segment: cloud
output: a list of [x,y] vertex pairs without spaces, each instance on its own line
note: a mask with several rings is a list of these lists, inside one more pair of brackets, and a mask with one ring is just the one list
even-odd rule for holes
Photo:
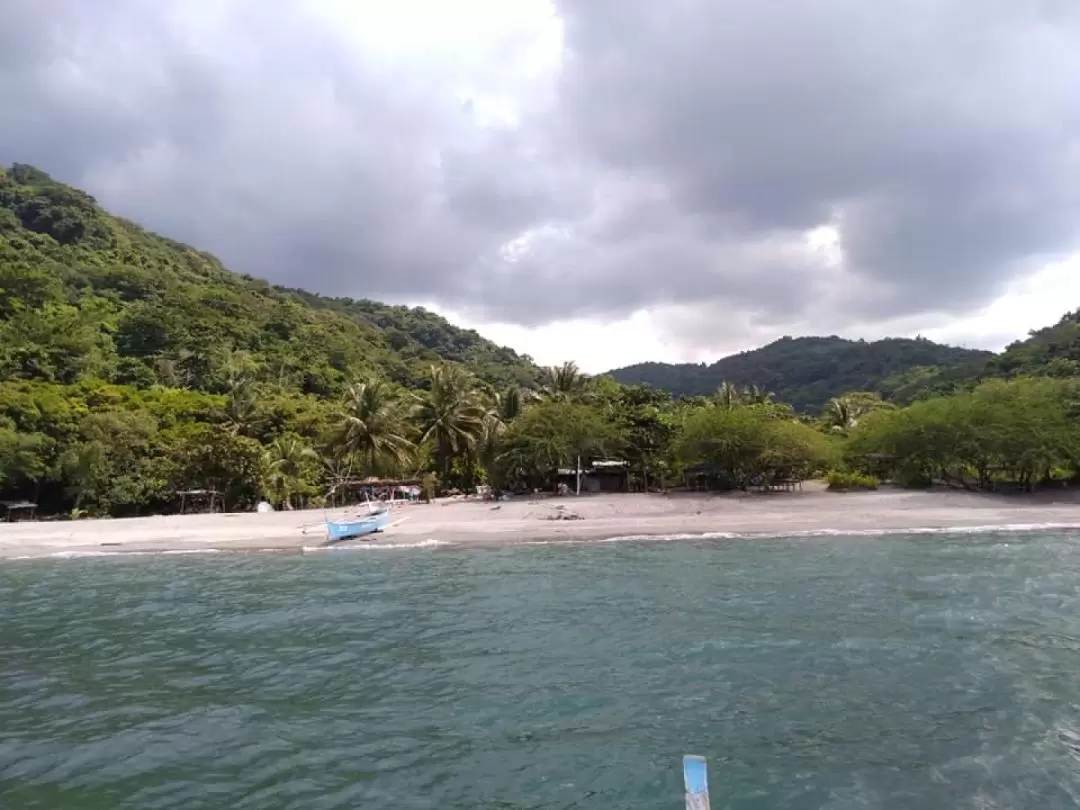
[[[37,3],[18,2],[6,30],[22,32],[23,51],[0,73],[0,104],[17,112],[14,123],[0,130],[0,157],[36,164],[65,180],[85,185],[107,205],[162,231],[217,252],[230,266],[282,282],[340,294],[405,298],[419,288],[443,298],[483,288],[482,260],[534,223],[574,205],[572,188],[551,181],[559,158],[546,154],[543,135],[524,121],[543,42],[545,6],[502,22],[483,43],[473,42],[473,27],[454,32],[454,15],[442,14],[446,39],[411,37],[413,20],[440,23],[433,3],[403,2],[395,13],[379,3],[279,3],[272,14],[252,0],[145,3],[133,0],[96,4],[67,0]],[[476,19],[500,16],[497,3],[472,0],[459,7]]]
[[[656,273],[657,297],[712,302],[717,313],[730,306],[749,278],[764,278],[758,304],[769,317],[807,315],[842,326],[870,315],[881,319],[929,311],[966,312],[990,302],[1015,277],[1076,248],[1080,54],[1071,46],[1080,30],[1080,8],[1064,3],[979,3],[944,0],[867,4],[859,0],[683,2],[672,8],[649,2],[566,2],[561,3],[569,55],[560,91],[583,153],[608,170],[662,178],[679,222],[702,222],[698,237],[679,239],[682,256],[693,243],[699,255],[719,257],[717,262],[699,261],[693,282]],[[842,273],[821,266],[812,255],[777,254],[771,247],[824,224],[836,228],[843,257]],[[805,293],[796,313],[776,286],[799,285]]]
[[940,325],[976,313],[1038,269],[1075,252],[1080,198],[1080,8],[1070,0],[898,0],[884,4],[857,0],[681,0],[666,4],[645,0],[468,0],[449,8],[432,0],[286,2],[267,8],[253,0],[83,3],[79,0],[10,0],[0,34],[0,107],[10,114],[0,130],[0,160],[30,162],[87,189],[128,217],[216,252],[235,269],[331,294],[431,302],[470,320],[538,327],[555,322],[637,323],[647,309],[655,326],[653,339],[689,357],[802,330],[834,332],[894,323]]

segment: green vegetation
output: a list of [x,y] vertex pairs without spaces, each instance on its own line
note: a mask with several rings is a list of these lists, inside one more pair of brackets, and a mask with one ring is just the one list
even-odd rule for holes
[[0,175],[0,499],[38,500],[44,512],[130,513],[168,509],[178,489],[213,488],[222,492],[228,505],[243,505],[264,494],[283,504],[297,503],[362,470],[377,474],[414,465],[415,449],[406,427],[417,394],[435,383],[431,366],[446,367],[446,374],[467,374],[479,387],[500,389],[538,386],[541,372],[531,361],[423,310],[313,295],[226,271],[215,258],[105,213],[89,195],[56,182],[33,167],[16,165]]
[[883,465],[883,456],[894,478],[905,485],[918,486],[938,482],[970,488],[995,488],[1000,485],[1029,490],[1036,485],[1075,478],[1080,470],[1080,388],[1077,381],[1048,378],[1020,378],[1012,381],[988,380],[969,392],[923,400],[899,410],[882,410],[869,415],[851,433],[846,451],[853,468]]
[[788,408],[760,404],[730,405],[720,403],[712,407],[696,407],[686,414],[676,449],[676,456],[687,466],[704,466],[725,484],[733,488],[747,489],[750,485],[772,479],[804,479],[827,465],[831,456],[831,448],[825,435],[812,427],[793,419]]
[[836,491],[877,490],[880,484],[879,480],[873,476],[861,473],[848,471],[834,471],[829,472],[827,478],[829,491]]
[[646,363],[615,370],[609,374],[623,384],[644,384],[667,391],[677,396],[709,396],[725,381],[739,388],[758,386],[802,412],[817,413],[833,398],[850,391],[876,391],[888,395],[910,382],[904,375],[919,369],[975,365],[980,367],[991,357],[990,353],[945,346],[923,339],[889,339],[871,342],[847,340],[835,337],[783,338],[759,349],[726,357],[711,365]]
[[44,515],[132,515],[174,510],[181,490],[213,489],[229,509],[248,509],[262,497],[285,509],[338,501],[344,483],[369,476],[418,479],[425,497],[454,489],[555,487],[558,469],[605,456],[625,459],[635,488],[675,483],[689,470],[721,488],[747,488],[828,473],[832,489],[872,489],[881,478],[912,487],[939,483],[970,488],[1024,490],[1080,477],[1080,326],[1076,313],[994,358],[921,341],[855,343],[837,338],[786,340],[704,369],[681,399],[655,387],[587,377],[572,363],[546,370],[422,310],[313,295],[227,272],[214,258],[106,214],[89,197],[26,166],[0,172],[0,500],[34,500]]

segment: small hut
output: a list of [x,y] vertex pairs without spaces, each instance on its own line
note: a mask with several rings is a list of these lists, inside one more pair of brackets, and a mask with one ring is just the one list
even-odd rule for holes
[[0,505],[4,510],[7,522],[26,520],[33,520],[36,514],[37,504],[33,502],[23,500],[21,501],[0,501]]
[[191,513],[213,513],[219,498],[219,493],[212,489],[192,489],[175,493],[180,497],[180,514]]

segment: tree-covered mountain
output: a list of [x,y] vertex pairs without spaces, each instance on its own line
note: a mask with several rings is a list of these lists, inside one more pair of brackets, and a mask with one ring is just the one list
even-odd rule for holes
[[608,372],[617,381],[624,384],[647,384],[679,396],[711,396],[724,381],[737,386],[760,386],[801,411],[817,413],[832,398],[849,391],[881,391],[887,395],[894,393],[891,389],[910,382],[901,375],[931,368],[933,375],[941,368],[965,370],[982,367],[993,355],[989,352],[946,346],[924,339],[893,338],[869,342],[832,337],[785,337],[761,348],[726,357],[710,365],[649,363],[635,365]]
[[[87,194],[57,182],[30,166],[0,169],[0,502],[32,499],[47,513],[133,514],[175,509],[177,491],[215,489],[229,508],[248,508],[261,496],[289,505],[298,497],[317,497],[344,476],[396,471],[414,474],[452,463],[455,480],[472,480],[479,422],[461,425],[462,414],[488,413],[502,392],[539,387],[543,375],[532,361],[424,310],[314,295],[227,271],[215,257],[108,214]],[[408,449],[407,465],[386,457],[389,446]],[[424,403],[438,403],[431,424],[416,417]],[[454,385],[433,390],[441,379]]]
[[1002,376],[1006,377],[1025,376],[1080,377],[1080,309],[1064,315],[1056,324],[1030,332],[1027,339],[1010,344],[1005,351],[991,360],[987,367],[988,376]]
[[932,396],[972,390],[981,382],[997,378],[1011,379],[1026,377],[1080,378],[1080,310],[1066,314],[1054,325],[1031,331],[1026,339],[1013,342],[1004,351],[985,360],[975,360],[954,365],[918,366],[891,375],[880,383],[878,390],[887,398],[903,403]]
[[406,387],[423,386],[427,367],[434,361],[447,360],[466,364],[483,380],[495,385],[536,383],[539,371],[530,360],[424,310],[323,296],[273,286],[267,282],[227,271],[214,256],[144,230],[101,209],[89,195],[57,182],[33,167],[17,164],[9,170],[0,169],[0,378],[72,383],[87,377],[140,387],[161,384],[221,393],[231,365],[241,356],[292,391],[328,395],[340,392],[351,377],[376,372]]

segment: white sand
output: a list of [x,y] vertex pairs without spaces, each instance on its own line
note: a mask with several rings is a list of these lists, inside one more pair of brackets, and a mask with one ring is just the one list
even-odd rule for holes
[[[1005,497],[953,492],[922,493],[887,490],[871,493],[827,494],[819,485],[808,484],[804,492],[742,495],[641,494],[524,499],[498,503],[460,500],[400,507],[388,532],[342,545],[389,546],[507,544],[553,540],[592,540],[623,536],[718,533],[785,534],[831,530],[846,531],[934,529],[1000,526],[1080,525],[1080,504],[1074,494]],[[90,553],[297,552],[324,544],[323,511],[180,516],[101,520],[0,523],[0,558],[76,555]],[[580,520],[552,520],[559,512],[580,515]],[[346,513],[336,509],[333,518]]]

